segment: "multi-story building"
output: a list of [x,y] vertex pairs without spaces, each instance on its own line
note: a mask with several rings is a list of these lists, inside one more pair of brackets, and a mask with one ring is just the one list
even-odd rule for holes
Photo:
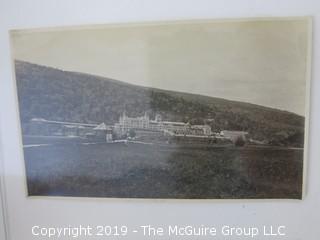
[[140,117],[133,118],[126,115],[124,112],[119,118],[119,122],[114,125],[114,130],[117,135],[123,135],[129,132],[131,129],[141,131],[161,132],[165,132],[174,135],[189,135],[208,136],[212,134],[210,125],[192,125],[188,123],[180,122],[162,121],[161,117],[158,113],[154,120],[150,120],[149,116],[145,113],[145,115]]

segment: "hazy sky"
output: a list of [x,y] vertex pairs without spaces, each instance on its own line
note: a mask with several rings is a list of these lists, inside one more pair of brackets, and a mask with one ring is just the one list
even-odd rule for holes
[[101,26],[81,28],[71,28],[30,31],[12,31],[12,43],[15,59],[23,60],[62,69],[99,75],[135,84],[160,88],[207,95],[217,97],[248,102],[286,110],[304,115],[305,107],[306,73],[307,68],[306,63],[308,48],[308,21],[304,19],[289,20],[231,21],[214,21],[183,23],[105,26]]

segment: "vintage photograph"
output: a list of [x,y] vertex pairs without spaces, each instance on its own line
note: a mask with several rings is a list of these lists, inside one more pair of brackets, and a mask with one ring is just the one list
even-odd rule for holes
[[63,196],[82,197],[172,199],[302,199],[308,117],[309,79],[311,37],[311,19],[304,17],[291,18],[206,20],[99,25],[75,27],[17,30],[10,32],[20,117],[28,196]]

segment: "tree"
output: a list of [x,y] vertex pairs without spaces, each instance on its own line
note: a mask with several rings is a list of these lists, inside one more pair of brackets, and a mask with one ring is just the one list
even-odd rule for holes
[[246,142],[243,136],[237,136],[234,141],[235,146],[244,146]]
[[134,129],[130,129],[129,132],[129,137],[134,138],[136,135],[136,131],[135,133]]

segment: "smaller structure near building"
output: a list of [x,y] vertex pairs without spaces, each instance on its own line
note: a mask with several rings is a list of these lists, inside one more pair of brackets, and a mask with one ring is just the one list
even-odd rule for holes
[[112,142],[113,140],[113,134],[112,136],[113,131],[111,127],[106,125],[105,123],[102,123],[99,125],[93,130],[102,132],[99,134],[103,137],[101,138],[105,138],[106,142]]
[[94,137],[97,139],[102,140],[108,142],[112,142],[113,139],[112,134],[112,128],[108,126],[104,123],[101,123],[93,129],[94,131]]
[[68,122],[48,120],[41,118],[34,118],[30,120],[30,122],[26,125],[28,126],[24,126],[25,130],[24,134],[27,135],[53,136],[78,136],[83,137],[87,135],[88,134],[94,134],[95,132],[93,129],[99,125],[97,124],[80,123],[72,122]]
[[224,130],[220,132],[220,136],[227,138],[234,142],[238,139],[240,138],[244,140],[245,142],[246,138],[247,134],[248,136],[248,132],[242,131],[234,131],[228,130]]
[[28,131],[24,134],[28,135],[49,136],[72,137],[77,137],[97,140],[110,142],[113,140],[112,133],[112,128],[104,123],[98,124],[79,123],[47,120],[42,118],[32,118],[28,125]]

